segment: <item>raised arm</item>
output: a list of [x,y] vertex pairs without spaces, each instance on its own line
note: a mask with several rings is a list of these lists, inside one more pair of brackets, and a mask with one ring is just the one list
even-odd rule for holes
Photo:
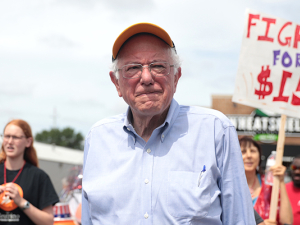
[[273,173],[274,176],[278,176],[280,183],[280,209],[279,213],[280,221],[281,224],[292,224],[293,222],[293,214],[292,209],[288,196],[285,185],[284,180],[284,174],[286,170],[286,167],[282,165],[276,165],[270,168],[270,169]]

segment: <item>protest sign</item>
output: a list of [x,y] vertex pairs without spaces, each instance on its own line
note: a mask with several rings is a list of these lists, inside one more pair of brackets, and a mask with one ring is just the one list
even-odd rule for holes
[[[238,103],[258,108],[265,109],[281,114],[281,119],[276,152],[276,165],[281,165],[284,148],[285,132],[286,115],[300,118],[300,25],[272,16],[263,13],[248,9],[246,12],[246,17],[241,50],[235,88],[232,101]],[[275,176],[273,182],[269,218],[276,221],[276,214],[278,201],[279,185],[279,179]]]
[[300,118],[300,25],[294,23],[286,20],[248,9],[246,13],[245,27],[243,37],[241,50],[236,81],[235,89],[232,101],[238,103],[258,108],[265,109],[292,117],[296,117]]

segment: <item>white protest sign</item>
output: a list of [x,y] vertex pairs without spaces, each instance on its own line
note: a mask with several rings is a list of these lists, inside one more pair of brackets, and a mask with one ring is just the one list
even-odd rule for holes
[[258,108],[270,110],[274,112],[292,117],[296,117],[300,118],[300,25],[273,16],[267,15],[263,13],[247,9],[246,14],[245,25],[240,56],[236,81],[235,89],[232,101],[238,103]]

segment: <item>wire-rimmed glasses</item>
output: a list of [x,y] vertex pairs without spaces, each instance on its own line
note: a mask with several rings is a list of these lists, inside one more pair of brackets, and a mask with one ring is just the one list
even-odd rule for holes
[[139,78],[141,75],[144,67],[148,67],[148,68],[150,72],[153,76],[158,77],[166,76],[170,73],[171,67],[174,67],[174,65],[171,65],[167,62],[153,62],[148,65],[136,64],[128,64],[121,67],[121,68],[117,70],[120,71],[123,77],[129,79]]
[[26,138],[26,136],[22,136],[8,135],[1,135],[2,139],[6,141],[10,140],[11,137],[13,141],[18,141],[22,139],[22,138]]

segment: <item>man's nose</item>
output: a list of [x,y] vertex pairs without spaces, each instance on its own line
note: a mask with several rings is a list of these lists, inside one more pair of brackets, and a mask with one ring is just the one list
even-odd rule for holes
[[153,76],[150,71],[150,67],[147,65],[146,65],[142,67],[141,76],[141,82],[147,85],[153,83]]
[[300,174],[300,168],[298,166],[294,171],[294,173]]

